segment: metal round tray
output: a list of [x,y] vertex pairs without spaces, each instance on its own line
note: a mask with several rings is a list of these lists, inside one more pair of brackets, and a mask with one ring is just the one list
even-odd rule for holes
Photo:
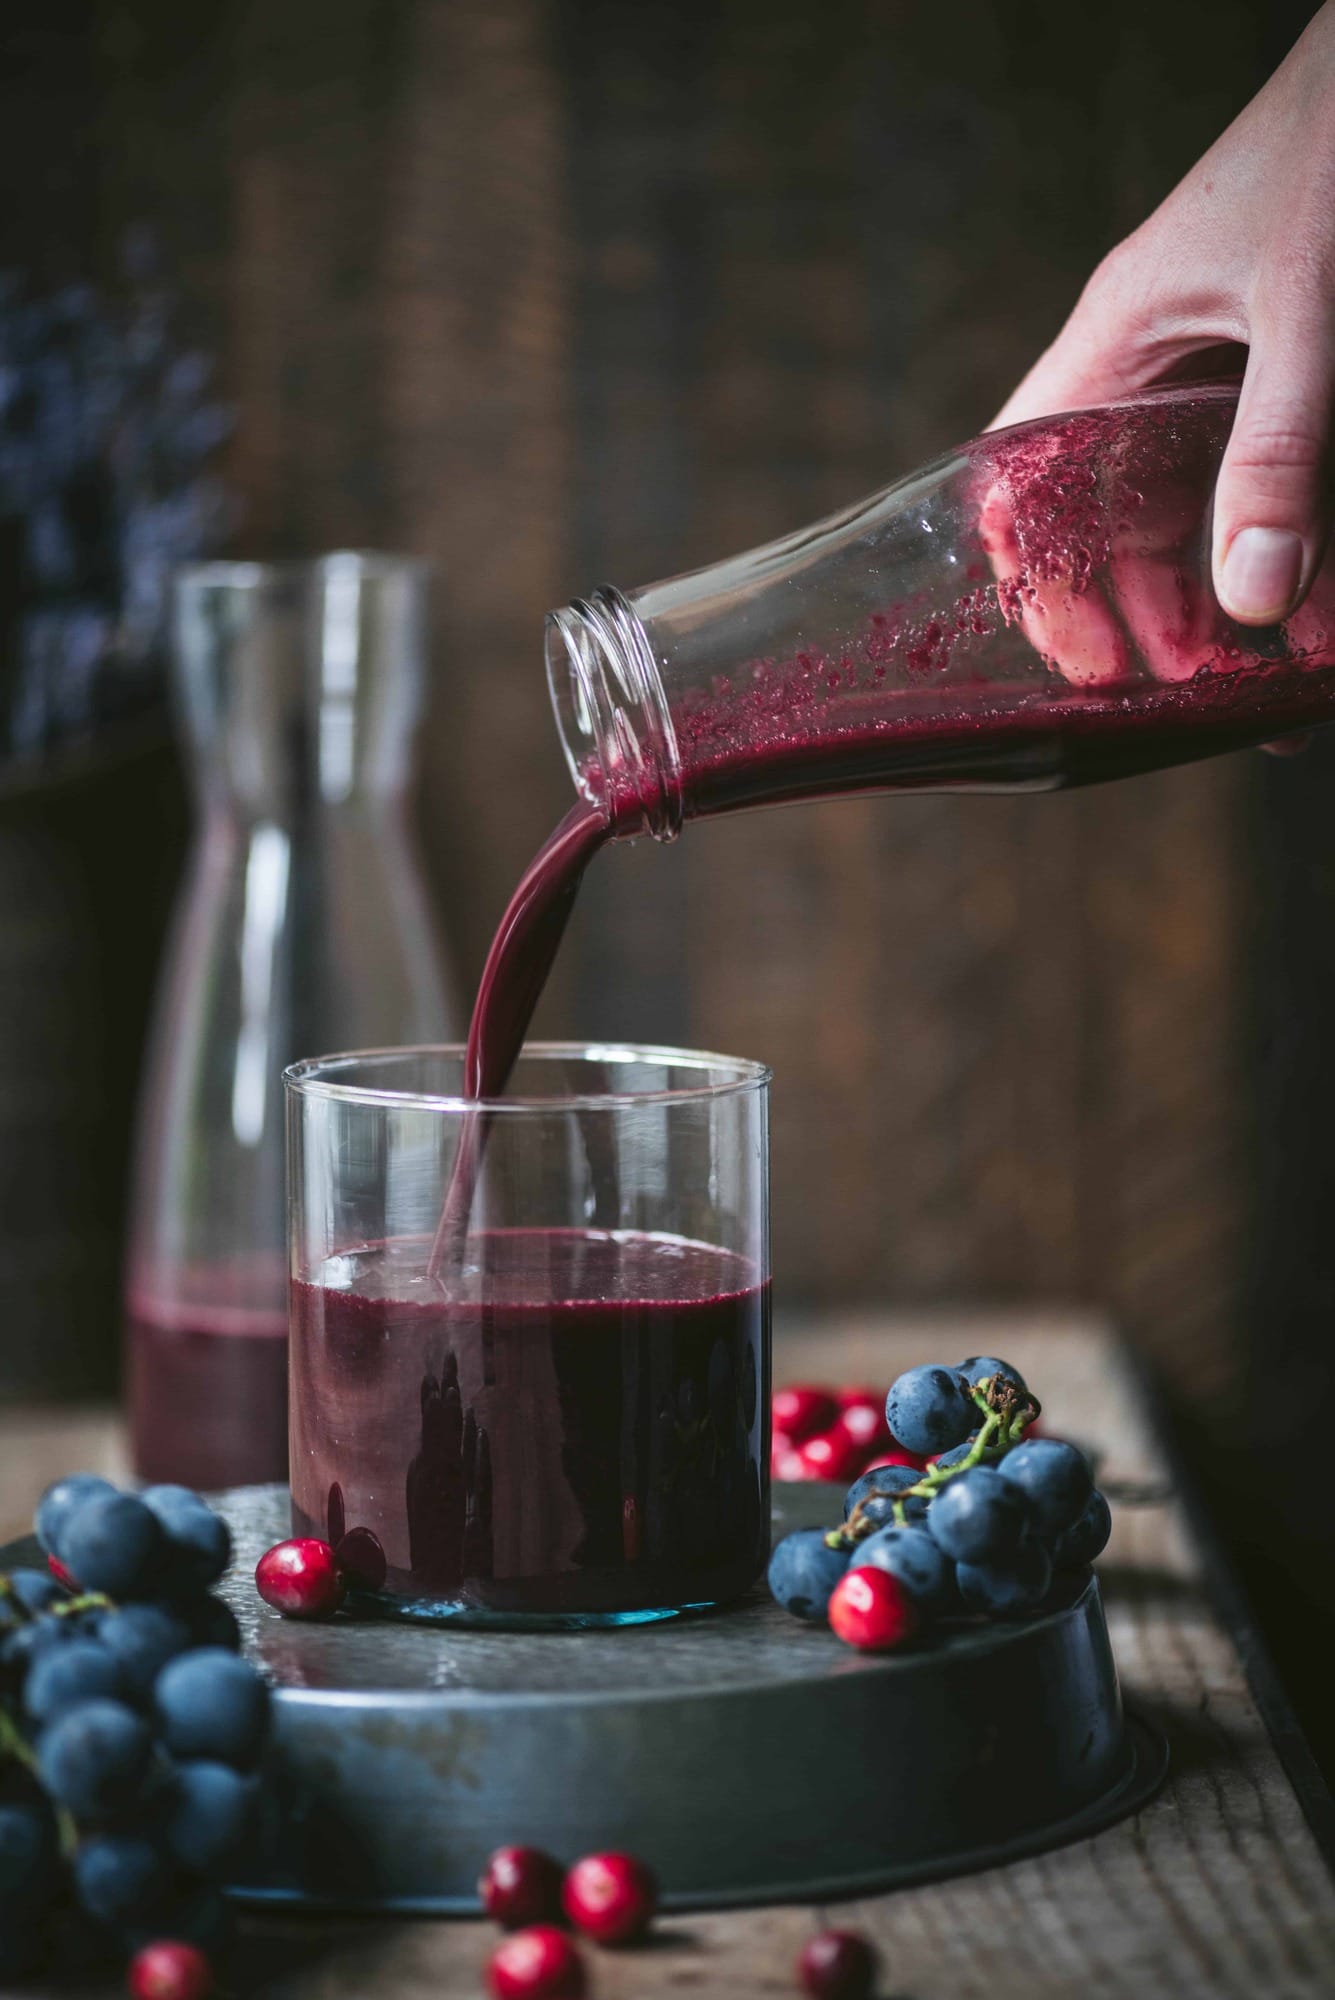
[[[1124,1718],[1097,1585],[1090,1581],[1068,1604],[1028,1623],[949,1629],[927,1646],[895,1658],[860,1655],[778,1610],[762,1587],[734,1609],[664,1625],[572,1634],[477,1631],[340,1618],[324,1626],[286,1622],[259,1602],[250,1577],[260,1552],[288,1531],[286,1492],[256,1487],[222,1496],[238,1545],[227,1591],[251,1652],[276,1683],[276,1810],[238,1895],[318,1907],[474,1913],[480,1864],[501,1842],[532,1842],[568,1859],[590,1850],[627,1846],[655,1866],[669,1908],[844,1895],[974,1869],[1089,1834],[1145,1802],[1167,1768],[1164,1741],[1140,1719]],[[810,1484],[776,1489],[775,1535],[838,1517],[840,1489]]]

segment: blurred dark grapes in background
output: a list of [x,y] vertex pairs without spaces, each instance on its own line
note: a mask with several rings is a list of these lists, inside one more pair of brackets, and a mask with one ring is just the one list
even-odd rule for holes
[[175,564],[217,551],[229,530],[232,512],[214,462],[231,429],[231,413],[213,394],[213,361],[181,336],[179,302],[151,231],[139,226],[125,240],[121,282],[110,295],[85,282],[38,290],[19,272],[0,273],[0,790],[43,774],[51,759],[163,724],[170,575]]

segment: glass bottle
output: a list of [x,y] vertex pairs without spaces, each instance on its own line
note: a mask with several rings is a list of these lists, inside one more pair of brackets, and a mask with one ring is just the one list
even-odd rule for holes
[[601,810],[613,835],[673,837],[686,817],[875,789],[1048,790],[1141,772],[1268,740],[1335,717],[1335,567],[1328,561],[1306,603],[1280,626],[1243,628],[1225,616],[1210,587],[1211,496],[1237,403],[1235,384],[1155,390],[1119,403],[989,433],[837,516],[716,565],[626,594],[606,587],[548,617],[547,673],[562,742],[578,791]]
[[455,1024],[406,809],[411,744],[422,698],[426,578],[415,562],[340,552],[306,565],[204,564],[180,573],[174,608],[174,691],[189,755],[199,820],[163,972],[140,1109],[135,1197],[127,1266],[128,1388],[133,1457],[140,1476],[212,1488],[287,1477],[287,1291],[282,1070],[295,1059],[337,1048],[437,1040]]

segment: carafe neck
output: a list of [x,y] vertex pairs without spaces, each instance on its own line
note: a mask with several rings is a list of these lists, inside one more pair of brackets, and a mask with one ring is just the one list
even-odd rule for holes
[[178,583],[175,611],[175,688],[198,791],[207,811],[292,825],[315,814],[373,811],[395,804],[407,788],[412,737],[421,706],[425,617],[425,577],[419,565],[398,559],[339,553],[308,564],[210,564],[187,570]]

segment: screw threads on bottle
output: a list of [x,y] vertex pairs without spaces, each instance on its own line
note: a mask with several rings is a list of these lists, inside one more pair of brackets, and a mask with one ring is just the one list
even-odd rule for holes
[[676,837],[682,821],[682,775],[677,740],[659,670],[642,624],[620,591],[605,586],[547,617],[546,656],[549,687],[561,741],[574,783],[582,796],[603,807],[615,836],[647,832],[663,842]]

